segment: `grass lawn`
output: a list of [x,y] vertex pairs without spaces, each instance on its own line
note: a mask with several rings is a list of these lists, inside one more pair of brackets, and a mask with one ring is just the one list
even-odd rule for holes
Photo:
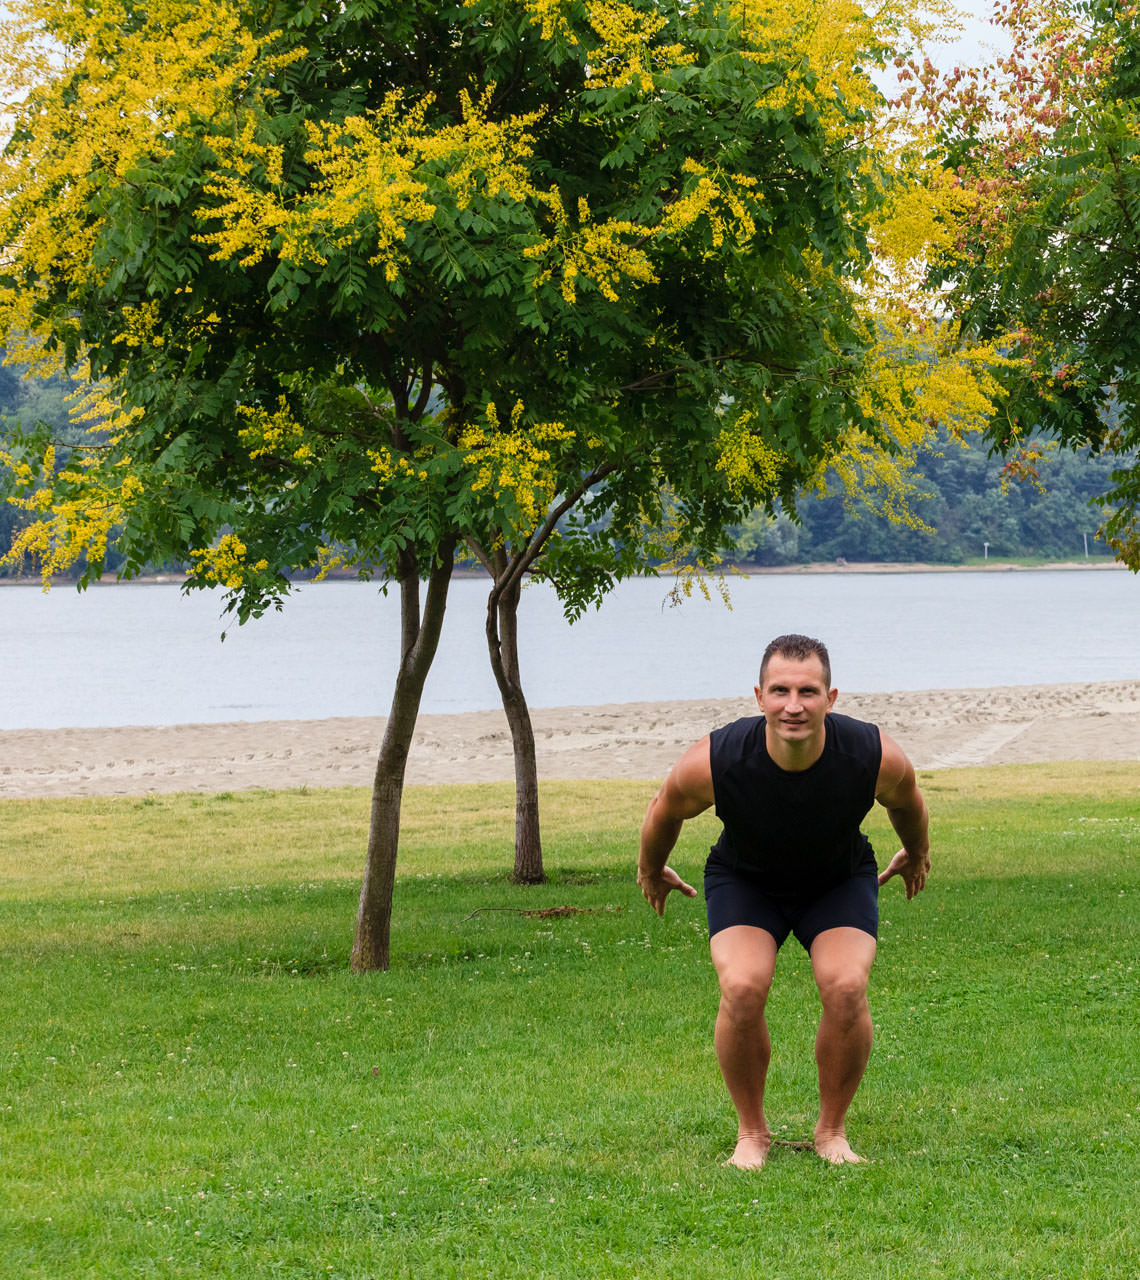
[[[881,945],[871,987],[877,1043],[848,1130],[870,1164],[835,1169],[795,1146],[813,1127],[815,998],[806,958],[793,941],[783,950],[769,1011],[774,1047],[768,1114],[783,1142],[764,1171],[746,1175],[720,1164],[734,1144],[734,1119],[710,1046],[716,995],[700,903],[673,898],[664,922],[651,915],[632,882],[636,832],[652,783],[563,783],[544,788],[548,887],[511,888],[512,794],[506,785],[412,789],[408,794],[390,973],[356,977],[347,972],[368,802],[360,790],[0,804],[0,1277],[68,1280],[72,1277],[364,1278],[419,1277],[765,1277],[1093,1278],[1140,1275],[1140,1223],[1136,1210],[1140,1122],[1140,875],[1140,780],[1135,764],[960,770],[921,775],[933,816],[935,867],[926,893],[908,905],[896,880],[883,892]],[[673,865],[697,879],[715,822],[691,823]],[[885,821],[871,828],[882,862],[894,849]]]

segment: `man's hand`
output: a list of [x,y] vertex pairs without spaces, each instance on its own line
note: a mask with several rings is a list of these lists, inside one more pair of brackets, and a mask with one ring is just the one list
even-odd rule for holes
[[927,875],[930,869],[930,860],[929,853],[913,856],[905,848],[899,850],[886,868],[878,877],[880,887],[894,876],[899,875],[904,879],[907,901],[911,899],[924,888]]
[[672,868],[666,865],[658,876],[638,871],[637,881],[646,899],[660,917],[664,915],[667,895],[670,891],[678,890],[688,897],[696,897],[697,890],[682,880]]

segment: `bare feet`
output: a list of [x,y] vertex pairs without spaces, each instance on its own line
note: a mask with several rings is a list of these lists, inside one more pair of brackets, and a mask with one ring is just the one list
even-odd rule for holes
[[849,1144],[843,1131],[829,1132],[817,1128],[813,1143],[815,1151],[822,1159],[837,1165],[849,1163],[863,1163],[867,1160],[853,1151]]
[[767,1160],[771,1145],[771,1134],[765,1134],[741,1136],[731,1157],[725,1163],[744,1170],[756,1170],[762,1168]]

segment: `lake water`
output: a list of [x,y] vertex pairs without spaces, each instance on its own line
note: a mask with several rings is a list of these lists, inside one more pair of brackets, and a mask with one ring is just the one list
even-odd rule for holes
[[[528,586],[520,611],[520,648],[525,685],[532,707],[731,696],[751,690],[762,648],[775,635],[791,630],[819,636],[830,646],[835,684],[852,692],[1140,678],[1140,580],[1124,570],[1050,570],[881,574],[761,575],[729,580],[733,607],[695,597],[673,609],[665,603],[670,581],[642,578],[621,584],[599,609],[569,627],[548,587]],[[44,728],[386,715],[395,672],[399,630],[398,594],[383,597],[371,583],[328,582],[303,586],[276,612],[240,628],[222,620],[220,593],[182,594],[177,584],[104,585],[81,594],[62,586],[46,595],[30,584],[0,587],[0,728]],[[486,580],[454,580],[440,650],[425,689],[424,712],[482,711],[499,705],[483,639]]]

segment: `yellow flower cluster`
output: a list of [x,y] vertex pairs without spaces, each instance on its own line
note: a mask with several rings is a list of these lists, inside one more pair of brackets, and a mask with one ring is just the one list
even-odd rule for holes
[[269,187],[280,187],[283,161],[280,146],[260,144],[256,138],[256,120],[249,115],[234,136],[217,136],[209,139],[210,145],[222,163],[229,166],[229,172],[223,172],[206,184],[206,190],[223,202],[208,215],[219,224],[215,230],[197,237],[200,241],[214,246],[213,259],[222,260],[237,257],[241,267],[253,266],[262,260],[272,237],[288,220],[289,214],[278,193],[271,195],[260,190],[259,175],[263,175]]
[[[918,529],[927,529],[910,506],[918,491],[912,480],[915,451],[931,444],[940,425],[960,440],[985,428],[996,412],[1003,395],[999,372],[1017,365],[1017,360],[1002,353],[994,341],[954,347],[948,330],[915,323],[914,316],[898,322],[883,315],[877,339],[864,362],[855,397],[863,412],[879,426],[898,451],[888,450],[882,442],[856,430],[835,441],[831,455],[826,461],[843,484],[845,503],[879,512],[893,522]],[[818,491],[823,492],[822,471]]]
[[577,227],[571,224],[556,188],[540,197],[555,218],[555,234],[523,250],[525,258],[547,259],[547,265],[536,275],[535,284],[539,288],[558,274],[560,291],[567,304],[576,303],[579,278],[589,280],[608,301],[618,302],[618,288],[626,281],[636,286],[655,282],[656,277],[645,251],[628,241],[644,239],[645,228],[635,223],[616,219],[594,222],[586,199],[579,199]]
[[913,481],[913,460],[909,454],[895,455],[885,450],[879,442],[859,431],[852,431],[835,442],[835,451],[828,461],[843,488],[845,505],[852,510],[863,508],[883,516],[892,523],[928,533],[933,532],[912,509],[912,499],[922,495]]
[[783,67],[783,77],[756,103],[760,108],[816,112],[827,126],[832,121],[843,134],[849,133],[851,113],[857,109],[868,113],[868,129],[881,101],[880,92],[866,70],[883,66],[896,48],[917,48],[953,10],[948,0],[932,0],[921,7],[892,3],[865,5],[853,0],[732,0],[731,11],[740,31],[747,58],[765,67]]
[[264,558],[250,565],[246,560],[247,545],[234,534],[222,535],[215,547],[192,550],[190,554],[195,563],[195,572],[204,580],[234,590],[240,589],[250,575],[263,572],[269,567]]
[[83,560],[103,560],[112,531],[121,523],[131,503],[144,492],[140,480],[126,469],[130,464],[124,460],[109,471],[100,465],[100,456],[81,457],[56,474],[56,449],[48,446],[37,470],[0,448],[0,465],[9,469],[20,491],[8,498],[9,503],[33,515],[34,519],[16,532],[8,550],[0,560],[0,566],[18,568],[29,558],[38,568],[46,592],[55,576]]
[[410,458],[398,454],[384,446],[367,450],[366,455],[371,464],[370,470],[378,476],[381,487],[397,476],[412,478],[422,482],[427,480],[428,474],[425,470],[418,468]]
[[[557,36],[573,46],[578,42],[566,12],[568,7],[567,0],[521,0],[521,6],[533,25],[538,26],[542,40],[550,40]],[[484,0],[463,0],[464,8],[477,7]]]
[[766,442],[753,429],[753,417],[747,413],[742,413],[720,433],[717,442],[718,458],[715,468],[724,475],[730,491],[738,497],[748,494],[758,502],[773,494],[776,490],[784,461],[782,454]]
[[477,100],[464,89],[459,93],[463,120],[459,124],[436,130],[416,140],[419,156],[424,163],[442,163],[450,167],[447,180],[460,208],[466,207],[474,194],[493,199],[502,195],[521,203],[533,197],[536,192],[529,180],[526,168],[518,162],[533,154],[533,140],[529,130],[544,114],[538,111],[496,122],[489,118],[497,86],[491,82]]
[[682,172],[696,179],[679,198],[665,209],[657,234],[660,239],[683,233],[704,217],[708,222],[713,246],[719,249],[730,236],[738,245],[746,245],[756,232],[756,222],[748,203],[762,200],[756,180],[748,175],[714,172],[690,158],[683,163]]
[[950,333],[942,328],[890,323],[884,318],[878,337],[866,360],[858,398],[863,411],[878,421],[890,438],[909,451],[929,443],[940,424],[960,439],[986,429],[1004,396],[1000,373],[1017,367],[1020,361],[1000,351],[997,340],[955,346]]
[[120,308],[119,315],[122,321],[122,327],[113,340],[115,343],[133,348],[139,348],[155,345],[161,345],[162,339],[156,332],[160,320],[158,304],[154,300],[135,305],[126,305]]
[[521,203],[536,197],[522,162],[532,153],[531,125],[539,118],[537,113],[494,122],[488,118],[496,86],[489,84],[478,99],[461,90],[462,121],[443,129],[427,124],[432,95],[410,104],[402,92],[392,92],[378,109],[334,125],[308,122],[305,161],[321,174],[308,196],[293,205],[255,180],[257,165],[268,165],[271,151],[255,142],[248,124],[235,140],[218,139],[214,145],[231,169],[210,187],[225,203],[210,216],[219,223],[198,238],[214,246],[213,258],[239,257],[242,266],[254,264],[263,257],[273,236],[280,234],[282,258],[300,264],[322,265],[328,260],[319,243],[340,250],[358,241],[363,221],[376,243],[368,262],[383,267],[387,281],[395,282],[406,260],[402,247],[410,225],[432,221],[437,207],[429,197],[428,172],[441,174],[459,209],[467,207],[475,196],[488,200],[503,196]]
[[[219,0],[204,7],[189,0],[153,0],[141,21],[139,8],[122,0],[101,0],[97,4],[61,6],[56,0],[15,0],[0,27],[0,102],[6,103],[4,136],[18,138],[0,162],[0,242],[20,245],[21,286],[0,289],[0,332],[15,330],[35,336],[53,323],[36,310],[37,292],[25,286],[28,278],[76,281],[81,290],[92,277],[91,252],[103,227],[93,212],[108,172],[138,182],[135,172],[168,155],[174,140],[193,118],[225,117],[261,54],[258,40],[249,32],[238,0]],[[25,112],[35,117],[29,128],[22,128]],[[212,74],[204,78],[200,68],[208,63]]]
[[248,451],[251,460],[266,456],[282,457],[288,455],[299,462],[313,457],[312,446],[304,440],[304,428],[293,415],[284,395],[278,397],[278,408],[273,414],[258,406],[240,406],[238,411],[249,425],[238,430],[239,438]]
[[634,83],[645,94],[654,89],[654,71],[693,63],[696,57],[678,44],[654,46],[653,40],[667,24],[667,17],[651,15],[628,4],[595,0],[587,5],[590,24],[600,41],[599,47],[591,52],[586,81],[587,88],[615,87],[621,88]]
[[318,547],[317,559],[315,564],[316,572],[313,578],[314,582],[324,581],[331,573],[351,567],[351,562],[348,557],[334,547],[326,545]]
[[483,424],[469,426],[462,434],[458,442],[474,475],[470,487],[473,492],[490,491],[496,502],[508,493],[521,514],[520,532],[531,532],[545,516],[556,493],[557,473],[551,465],[551,445],[572,439],[576,433],[561,422],[525,423],[525,407],[521,399],[512,407],[509,427],[503,428],[495,402],[487,403]]

